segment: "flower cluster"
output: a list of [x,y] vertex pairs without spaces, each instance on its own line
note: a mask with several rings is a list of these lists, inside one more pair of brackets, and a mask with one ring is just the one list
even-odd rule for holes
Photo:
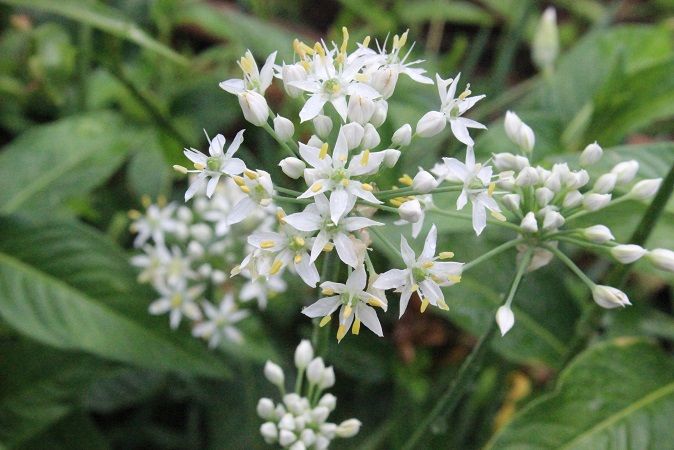
[[[190,207],[166,202],[162,199],[155,204],[150,204],[149,198],[144,198],[145,212],[131,211],[132,231],[138,233],[133,244],[142,251],[132,258],[132,264],[140,269],[139,281],[151,284],[161,297],[148,307],[152,314],[169,314],[171,328],[177,328],[184,317],[193,323],[192,331],[195,337],[204,338],[212,348],[224,340],[240,342],[243,337],[237,328],[238,322],[250,315],[248,310],[240,308],[241,304],[255,299],[260,307],[264,308],[270,295],[285,290],[285,283],[281,278],[261,281],[257,273],[247,270],[239,270],[243,277],[240,282],[230,277],[230,271],[238,266],[239,256],[251,250],[236,238],[236,234],[258,232],[269,229],[274,221],[274,213],[262,209],[240,221],[231,219],[236,212],[236,206],[247,198],[232,179],[217,184],[218,173],[213,173],[209,186],[210,198],[193,191],[194,201]],[[216,142],[221,149],[225,139],[218,135],[211,143],[212,150]],[[206,299],[221,299],[217,305]],[[202,179],[197,178],[192,186],[202,183]]]
[[[294,393],[286,393],[285,384],[285,375],[281,367],[270,361],[266,363],[264,370],[265,377],[278,388],[283,400],[277,404],[270,398],[260,398],[257,407],[257,413],[265,422],[260,426],[260,431],[265,441],[269,444],[277,443],[283,448],[294,450],[314,449],[319,450],[326,449],[334,438],[347,438],[355,436],[360,430],[361,422],[356,419],[345,420],[338,425],[327,421],[330,414],[336,407],[336,396],[323,392],[335,384],[335,375],[332,366],[326,367],[322,358],[318,357],[314,358],[314,351],[309,341],[302,340],[295,351],[295,365],[298,370]],[[305,375],[307,383],[303,390]]]

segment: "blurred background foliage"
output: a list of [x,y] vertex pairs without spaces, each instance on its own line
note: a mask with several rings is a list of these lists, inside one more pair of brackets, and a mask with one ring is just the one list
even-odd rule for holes
[[[501,122],[506,109],[514,109],[537,133],[536,157],[549,161],[573,160],[586,143],[598,140],[607,150],[604,170],[619,159],[638,159],[642,178],[665,176],[674,162],[674,2],[670,0],[550,0],[416,0],[242,0],[237,2],[173,0],[0,0],[0,419],[0,448],[87,448],[238,449],[263,448],[254,407],[258,398],[272,393],[260,374],[266,358],[289,363],[295,344],[310,334],[311,323],[297,312],[315,293],[299,287],[272,302],[247,331],[246,345],[210,352],[184,328],[172,334],[165,320],[146,313],[154,292],[137,284],[129,260],[128,209],[141,207],[142,197],[181,199],[185,184],[169,168],[183,161],[183,146],[204,147],[203,129],[230,135],[245,126],[236,101],[218,88],[217,83],[237,73],[236,59],[248,48],[260,59],[279,49],[279,59],[292,60],[292,39],[336,38],[344,25],[355,39],[409,31],[417,42],[414,55],[427,60],[430,72],[448,77],[460,71],[476,92],[488,95],[471,117],[491,124],[478,138],[476,151],[482,155],[509,150]],[[529,276],[516,301],[517,326],[504,338],[495,339],[483,370],[453,413],[436,423],[420,448],[590,448],[595,449],[670,448],[674,439],[674,370],[671,353],[674,332],[672,278],[639,265],[622,281],[635,306],[605,313],[595,324],[602,333],[590,333],[590,348],[568,363],[577,352],[578,321],[590,315],[588,293],[557,263]],[[413,307],[401,321],[385,323],[385,339],[366,334],[331,346],[326,359],[337,367],[337,420],[355,416],[365,424],[357,438],[336,443],[335,448],[388,449],[399,448],[453,377],[478,334],[486,328],[515,268],[510,255],[482,265],[450,291],[450,312],[421,315]],[[531,39],[542,10],[549,5],[557,7],[562,52],[552,73],[539,74],[531,61]],[[467,224],[437,220],[445,245],[467,262],[504,238],[493,228],[476,240]],[[437,106],[435,90],[406,89],[404,84],[390,102],[391,131]],[[634,203],[594,214],[590,223],[606,223],[620,240],[628,240],[647,205]],[[250,128],[242,154],[252,166],[273,167],[280,156],[268,137]],[[404,166],[428,165],[460,148],[443,137],[402,156]],[[671,199],[647,246],[674,248],[674,203]],[[578,254],[576,258],[590,275],[600,280],[609,270],[608,264],[590,254]],[[298,108],[272,89],[269,98],[272,109],[284,115]],[[385,267],[385,254],[374,264]]]

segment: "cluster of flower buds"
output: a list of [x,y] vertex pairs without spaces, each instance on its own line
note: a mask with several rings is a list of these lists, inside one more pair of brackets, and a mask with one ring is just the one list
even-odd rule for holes
[[[269,296],[285,290],[285,283],[281,278],[261,281],[258,275],[250,271],[240,271],[244,277],[239,281],[230,277],[230,271],[237,266],[241,256],[250,250],[235,237],[239,233],[249,233],[269,229],[274,220],[274,215],[263,210],[247,216],[233,225],[230,220],[237,204],[248,198],[231,178],[220,184],[209,182],[212,190],[210,198],[196,192],[191,207],[166,202],[162,199],[152,205],[149,198],[144,198],[145,213],[132,210],[129,215],[133,220],[131,228],[137,235],[133,244],[142,251],[131,259],[132,264],[140,269],[139,282],[150,283],[160,296],[149,308],[152,314],[169,314],[171,328],[177,328],[184,317],[191,321],[193,335],[207,340],[212,348],[224,340],[240,342],[242,337],[237,327],[238,322],[248,316],[249,311],[240,308],[240,303],[257,300],[259,307],[265,307]],[[217,305],[206,299],[206,292],[209,298],[215,297],[221,299]]]
[[295,351],[295,365],[298,370],[294,393],[286,393],[285,382],[285,375],[281,367],[268,360],[264,368],[264,373],[267,380],[277,387],[283,399],[277,405],[271,398],[260,398],[257,407],[257,413],[265,421],[259,429],[267,444],[278,444],[283,448],[294,450],[314,449],[319,450],[327,449],[333,438],[349,438],[355,436],[360,430],[361,422],[356,419],[348,419],[338,425],[327,421],[330,414],[335,408],[337,400],[335,396],[324,392],[335,384],[335,374],[332,366],[326,367],[322,358],[314,356],[314,351],[309,341],[302,340]]

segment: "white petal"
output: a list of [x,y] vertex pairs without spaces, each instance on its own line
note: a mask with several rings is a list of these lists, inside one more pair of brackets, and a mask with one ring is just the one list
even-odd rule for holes
[[333,239],[338,255],[343,262],[348,265],[352,267],[356,267],[358,263],[357,253],[354,244],[351,240],[346,234],[342,233],[337,233]]
[[351,292],[359,292],[364,290],[366,283],[366,274],[364,266],[360,265],[350,274],[347,280],[346,284],[346,288]]
[[230,79],[219,83],[219,87],[228,92],[229,93],[236,95],[244,91],[245,89],[244,81],[241,79]]
[[472,210],[472,222],[474,230],[478,236],[479,236],[486,226],[486,210],[484,206],[481,202],[474,202]]
[[312,263],[310,259],[310,255],[305,254],[299,263],[295,264],[295,269],[305,283],[311,287],[315,287],[320,280],[320,276],[314,263]]
[[208,198],[211,198],[217,186],[218,182],[220,178],[220,175],[215,175],[217,176],[212,176],[210,180],[208,182],[206,190],[206,194]]
[[431,304],[436,305],[439,300],[444,300],[444,296],[439,286],[434,282],[428,279],[420,282],[420,289],[425,297],[428,299]]
[[334,224],[337,225],[342,217],[346,212],[347,205],[349,201],[349,196],[348,192],[344,189],[337,189],[331,193],[330,198],[330,208],[331,218]]
[[356,216],[358,217],[348,217],[343,220],[344,226],[347,231],[353,231],[361,229],[372,226],[381,226],[385,224],[363,217]]
[[386,272],[379,275],[373,286],[376,289],[380,289],[385,290],[399,287],[404,285],[408,270],[395,269],[391,269]]
[[157,300],[150,304],[149,309],[150,314],[155,315],[163,314],[171,309],[171,303],[169,299],[161,299]]
[[220,169],[222,172],[228,175],[238,175],[242,173],[246,168],[245,164],[242,159],[236,158],[232,158],[223,162],[223,163]]
[[403,315],[407,308],[412,292],[410,288],[406,287],[401,294],[400,301],[400,306],[399,319]]
[[331,102],[335,109],[342,119],[344,121],[346,121],[348,110],[347,104],[346,100],[344,96],[340,96],[331,100]]
[[314,243],[312,247],[310,261],[313,262],[319,257],[325,246],[329,241],[329,237],[325,231],[321,231],[314,239]]
[[358,303],[355,313],[357,318],[368,328],[378,336],[383,338],[383,333],[381,325],[375,310],[371,307],[361,302]]
[[222,134],[217,134],[210,142],[209,148],[209,152],[211,156],[216,157],[223,155],[223,150],[226,140]]
[[465,124],[460,118],[450,120],[450,124],[452,131],[454,135],[458,140],[466,145],[470,146],[474,146],[474,141],[470,136]]
[[327,100],[323,95],[319,94],[312,94],[306,102],[299,114],[300,116],[301,122],[306,122],[304,121],[310,120],[317,116],[320,112]]
[[206,179],[204,174],[202,171],[195,180],[189,187],[185,193],[185,201],[189,200],[198,192],[202,189]]
[[433,224],[426,238],[423,250],[419,258],[428,259],[432,259],[435,254],[436,247],[437,241],[437,227]]
[[413,250],[412,250],[404,236],[401,235],[401,241],[400,243],[401,253],[403,260],[407,266],[412,266],[416,261],[416,256]]
[[290,214],[284,218],[285,222],[289,224],[298,230],[308,232],[319,230],[321,226],[322,220],[321,216],[317,214],[312,213],[304,211],[306,212]]
[[244,139],[243,136],[245,129],[241,129],[236,135],[230,144],[226,153],[225,156],[230,157],[232,157],[234,154],[239,148]]
[[467,197],[467,193],[465,189],[464,188],[457,199],[457,203],[456,204],[457,210],[460,210],[464,208],[467,203],[468,199]]
[[240,222],[244,220],[252,211],[256,209],[257,205],[251,198],[245,197],[238,202],[232,209],[230,213],[227,218],[228,225],[232,225]]
[[312,318],[325,316],[333,313],[337,308],[340,304],[340,296],[334,296],[330,297],[321,298],[311,305],[303,309],[302,312],[305,315]]

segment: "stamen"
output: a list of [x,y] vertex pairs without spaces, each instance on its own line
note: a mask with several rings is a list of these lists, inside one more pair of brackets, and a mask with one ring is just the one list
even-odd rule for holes
[[264,249],[266,249],[274,247],[275,244],[274,241],[270,240],[265,240],[260,243],[260,247]]
[[194,163],[194,166],[196,170],[203,170],[207,167],[203,164],[199,163]]
[[361,187],[366,191],[371,192],[374,190],[373,186],[368,183],[362,183]]
[[133,220],[137,220],[141,218],[142,216],[142,215],[139,211],[132,209],[133,210],[129,210],[127,214],[129,218]]
[[188,169],[183,166],[179,165],[173,165],[173,169],[178,172],[182,174],[186,174],[188,173]]
[[488,190],[488,194],[490,197],[494,195],[493,194],[495,190],[496,184],[493,182],[489,184]]
[[342,342],[341,341],[344,337],[345,336],[347,331],[346,327],[342,324],[340,324],[338,328],[337,334],[337,338],[338,342]]
[[411,291],[414,292],[415,292],[419,289],[419,285],[415,283],[411,287]]
[[301,254],[296,254],[294,258],[294,263],[297,264],[301,263],[301,262],[303,258]]
[[151,198],[147,195],[143,195],[141,198],[141,204],[146,208],[148,208],[151,204],[152,203]]
[[438,303],[438,307],[442,310],[449,310],[449,308],[447,304],[444,300],[439,300]]
[[413,180],[408,174],[404,174],[403,176],[398,179],[399,182],[407,186],[412,186],[413,182]]
[[491,211],[490,214],[493,217],[497,220],[502,222],[506,222],[507,220],[507,219],[502,213],[495,211]]
[[346,27],[342,27],[343,40],[342,44],[340,48],[340,53],[345,54],[349,39],[349,35],[348,30]]
[[449,281],[453,283],[460,283],[462,278],[461,275],[450,275],[447,277],[448,281]]
[[361,322],[360,320],[356,318],[354,321],[352,328],[352,334],[357,335],[359,334]]
[[324,327],[327,323],[329,323],[331,319],[331,315],[325,315],[321,320],[319,324],[320,327]]
[[327,242],[323,248],[324,253],[325,252],[329,252],[333,250],[334,248],[334,244],[329,242],[328,244]]
[[426,269],[433,267],[434,263],[431,261],[430,261],[423,263],[422,266],[425,270]]
[[384,303],[379,299],[375,297],[368,299],[367,303],[372,306],[375,307],[383,308],[384,307]]
[[242,177],[238,176],[234,176],[232,177],[235,182],[238,186],[245,186],[245,181]]
[[244,186],[239,186],[241,191],[242,191],[247,194],[251,193],[250,192],[250,188],[248,186],[242,185]]
[[453,258],[455,254],[453,252],[449,251],[444,251],[446,252],[440,252],[439,254],[439,258],[442,259],[449,259]]
[[344,306],[344,311],[343,315],[344,319],[349,318],[352,312],[352,307],[348,304]]
[[362,43],[363,47],[368,47],[371,39],[371,38],[369,35],[365,37]]
[[429,304],[429,303],[428,299],[424,298],[422,301],[420,308],[420,312],[423,313],[424,313],[427,308]]
[[316,42],[313,48],[314,52],[323,57],[325,56],[325,52],[322,46],[319,42]]
[[323,159],[327,156],[329,147],[328,143],[324,143],[321,147],[319,154],[319,158],[322,159]]
[[279,207],[279,210],[277,210],[276,216],[279,223],[284,224],[285,222],[286,213],[281,209]]
[[335,292],[332,288],[324,288],[323,287],[322,292],[323,295],[332,296],[336,293]]
[[323,186],[322,187],[322,183],[318,182],[315,182],[312,186],[311,188],[312,192],[317,192],[321,190]]
[[253,180],[258,178],[258,174],[255,172],[248,169],[245,169],[244,173],[249,179]]
[[283,265],[282,261],[278,260],[275,260],[270,269],[270,274],[273,275],[277,274],[283,266]]
[[302,247],[305,245],[305,241],[303,237],[299,236],[294,236],[293,238],[293,242],[298,246]]
[[362,155],[361,158],[360,162],[361,166],[367,166],[367,165],[369,161],[370,152],[369,150],[365,150]]

